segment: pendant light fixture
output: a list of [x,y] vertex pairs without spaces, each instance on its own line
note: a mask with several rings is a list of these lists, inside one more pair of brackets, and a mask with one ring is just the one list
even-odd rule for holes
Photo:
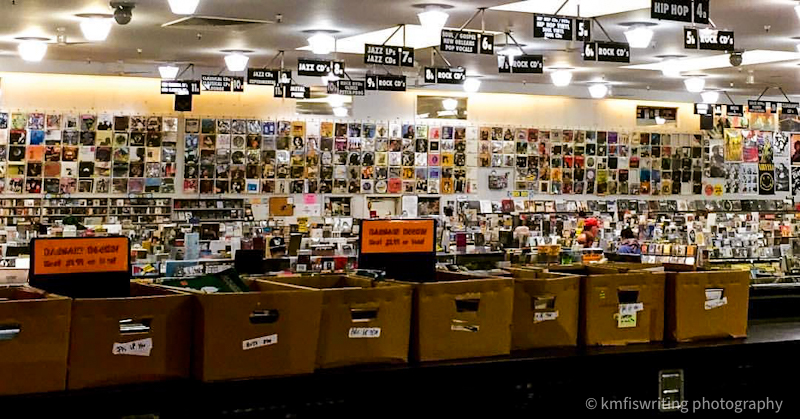
[[458,100],[452,98],[449,98],[442,100],[442,104],[443,108],[447,111],[453,111],[457,109],[458,107]]
[[110,32],[113,22],[113,16],[109,14],[80,14],[76,16],[81,18],[80,28],[86,40],[98,42],[106,40]]
[[463,90],[468,93],[475,93],[479,91],[482,83],[481,80],[475,77],[468,77],[464,82],[463,86]]
[[335,107],[334,109],[333,107],[333,112],[336,117],[346,117],[348,116],[348,112],[347,108],[341,107]]
[[648,48],[652,41],[655,32],[650,28],[656,24],[649,22],[631,22],[622,24],[620,25],[629,27],[629,29],[624,32],[625,37],[631,48],[640,49]]
[[572,80],[572,72],[568,69],[554,69],[550,74],[552,82],[556,87],[564,87],[569,86]]
[[699,93],[703,91],[705,87],[705,79],[702,77],[695,76],[685,79],[684,83],[687,90],[692,93]]
[[592,83],[588,88],[590,94],[592,98],[599,99],[605,98],[608,93],[609,89],[607,84],[603,83]]
[[716,104],[719,99],[720,93],[717,91],[705,91],[701,93],[701,96],[703,103],[710,104]]
[[47,41],[50,40],[46,38],[34,37],[23,37],[15,39],[19,41],[18,50],[19,55],[24,61],[33,62],[40,62],[46,54],[48,47]]
[[167,65],[162,65],[158,67],[159,73],[162,79],[167,80],[174,80],[177,76],[180,68],[174,65],[166,64]]
[[435,4],[425,5],[425,10],[417,14],[421,25],[424,29],[432,31],[441,31],[444,27],[450,15],[443,10],[447,6]]
[[182,15],[190,15],[194,14],[199,4],[199,0],[168,0],[169,5],[173,14]]
[[336,50],[336,39],[331,34],[331,32],[325,31],[317,31],[314,35],[308,38],[308,42],[314,54],[321,55],[327,55]]
[[239,50],[227,50],[222,52],[228,53],[225,57],[225,62],[228,70],[232,72],[238,72],[245,71],[247,67],[249,61],[249,57],[244,54],[253,51]]
[[327,101],[329,105],[333,108],[340,108],[344,106],[345,102],[345,97],[342,95],[337,94],[327,95]]

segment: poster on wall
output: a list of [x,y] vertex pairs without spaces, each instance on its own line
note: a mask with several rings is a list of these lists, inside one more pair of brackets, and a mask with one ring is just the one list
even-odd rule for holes
[[759,190],[759,195],[775,195],[775,164],[758,164],[759,176],[758,184]]
[[788,157],[775,158],[775,192],[789,192],[791,184],[791,164]]

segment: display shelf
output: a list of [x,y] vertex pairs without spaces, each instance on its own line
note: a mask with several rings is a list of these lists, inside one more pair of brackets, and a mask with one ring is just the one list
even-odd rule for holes
[[708,259],[707,262],[712,263],[734,263],[741,262],[758,263],[779,262],[782,258],[719,258],[717,259]]

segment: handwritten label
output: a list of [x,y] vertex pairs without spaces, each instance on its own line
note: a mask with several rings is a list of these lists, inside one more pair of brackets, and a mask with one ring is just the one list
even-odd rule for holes
[[728,302],[727,297],[722,297],[724,298],[705,301],[705,310],[709,310],[717,308],[722,306],[727,305]]
[[555,311],[551,312],[538,312],[534,313],[534,323],[539,323],[547,321],[552,321],[557,319],[559,315],[559,311]]
[[472,332],[478,332],[480,327],[479,325],[457,324],[451,324],[451,331]]
[[124,343],[114,343],[112,349],[112,354],[117,355],[138,356],[149,357],[152,349],[152,338],[145,339]]
[[619,314],[617,318],[618,322],[618,328],[632,328],[636,327],[637,323],[637,316],[635,312],[631,314]]
[[266,336],[243,341],[242,344],[242,350],[249,350],[258,348],[277,344],[278,340],[278,334],[274,334],[272,335]]
[[364,220],[362,224],[361,253],[430,253],[434,251],[434,220]]
[[381,334],[381,327],[364,328],[366,327],[353,327],[349,329],[348,337],[352,339],[361,338],[379,338]]
[[631,304],[619,304],[619,311],[620,315],[634,314],[639,311],[644,311],[643,303],[635,303]]
[[33,241],[33,275],[44,275],[113,272],[127,272],[129,268],[129,246],[128,239],[124,237],[113,237],[101,238],[94,237],[90,238],[50,239],[37,239]]

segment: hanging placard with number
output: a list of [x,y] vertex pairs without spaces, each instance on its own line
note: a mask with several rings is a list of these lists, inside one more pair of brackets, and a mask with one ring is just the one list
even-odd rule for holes
[[513,60],[508,56],[500,56],[499,61],[499,72],[502,73],[525,74],[539,74],[543,73],[543,55],[521,55],[513,58]]
[[161,94],[190,95],[199,95],[201,90],[200,83],[199,81],[191,80],[161,80]]
[[573,40],[573,19],[564,17],[557,16],[536,14],[534,17],[534,38],[541,38],[559,40]]
[[414,67],[414,49],[409,47],[403,47],[369,44],[365,44],[364,63],[369,64],[395,66],[410,67]]
[[742,105],[726,105],[726,112],[727,116],[739,117],[743,117],[744,115],[744,110]]
[[693,5],[694,13],[694,23],[709,24],[710,22],[710,17],[709,13],[710,7],[710,0],[694,0],[694,7]]
[[255,68],[248,68],[247,83],[251,85],[273,85],[277,84],[278,79],[280,70],[265,69]]
[[712,105],[704,103],[695,103],[694,106],[694,114],[699,115],[713,115],[713,109]]
[[651,18],[656,19],[684,22],[692,22],[705,24],[709,24],[709,0],[653,0],[651,4]]
[[494,36],[477,32],[450,30],[445,29],[441,31],[441,43],[440,48],[442,52],[454,52],[472,54],[477,54],[494,55]]
[[588,19],[583,20],[581,19],[576,19],[576,25],[575,40],[587,42],[591,41],[591,33],[592,21]]
[[686,49],[714,50],[721,51],[733,51],[735,48],[735,37],[733,31],[703,30],[699,30],[692,28],[684,28],[684,45]]
[[400,76],[390,75],[366,75],[366,84],[365,89],[375,91],[397,91],[401,92],[406,91],[407,85],[406,76]]
[[202,90],[206,91],[223,92],[243,92],[244,78],[237,76],[225,76],[203,75],[201,78],[201,82]]
[[626,43],[602,42],[590,42],[584,44],[584,61],[616,62],[623,63],[630,63],[630,46]]
[[290,70],[281,70],[279,76],[279,84],[284,85],[288,85],[292,83],[292,71]]
[[753,100],[748,100],[748,112],[753,113],[766,113],[767,111],[767,102],[765,101]]
[[785,102],[781,103],[781,115],[798,115],[798,106],[800,106],[800,104],[793,102]]
[[365,96],[365,81],[359,80],[339,80],[337,81],[328,81],[327,92],[330,95],[334,94],[354,96]]
[[326,76],[331,73],[338,77],[344,77],[344,62],[340,61],[330,61],[310,59],[301,59],[298,60],[298,75],[305,76],[320,76],[318,77]]
[[424,77],[425,83],[444,84],[463,84],[466,78],[466,69],[462,68],[443,68],[425,67],[424,72]]

